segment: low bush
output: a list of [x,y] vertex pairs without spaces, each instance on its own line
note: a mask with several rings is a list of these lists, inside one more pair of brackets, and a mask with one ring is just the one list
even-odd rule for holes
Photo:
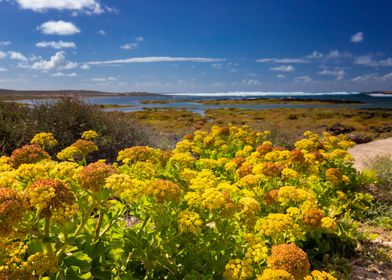
[[23,144],[27,144],[34,134],[44,131],[52,133],[59,143],[54,150],[49,150],[50,154],[54,154],[75,142],[80,136],[83,131],[90,130],[97,131],[100,135],[97,144],[100,149],[89,156],[89,160],[95,160],[100,158],[104,158],[111,162],[114,162],[117,151],[131,146],[140,145],[147,145],[156,146],[158,142],[155,132],[146,125],[141,125],[133,119],[126,115],[120,112],[103,112],[96,106],[84,103],[81,99],[65,97],[58,100],[51,101],[39,102],[29,108],[10,102],[0,102],[0,141],[2,153],[9,154],[15,149]]

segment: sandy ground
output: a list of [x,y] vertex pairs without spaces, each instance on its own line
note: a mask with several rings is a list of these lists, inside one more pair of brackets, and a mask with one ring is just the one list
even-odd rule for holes
[[355,146],[349,150],[350,154],[354,157],[354,166],[357,170],[361,170],[365,167],[367,162],[371,162],[372,159],[378,156],[387,155],[392,155],[392,137],[390,138],[374,141],[364,144],[360,144]]
[[[388,155],[392,155],[392,137],[390,138],[374,141],[364,144],[359,144],[348,150],[354,158],[354,166],[357,170],[361,170],[366,167],[366,163],[371,163],[372,159],[378,156]],[[373,262],[361,257],[353,261],[351,280],[392,280],[392,263],[387,261],[385,262]],[[382,228],[376,229],[370,232],[380,233],[380,237],[366,245],[367,249],[374,252],[378,250],[384,250],[390,254],[392,251],[392,236],[390,231],[384,233],[376,232],[379,231],[383,232]]]

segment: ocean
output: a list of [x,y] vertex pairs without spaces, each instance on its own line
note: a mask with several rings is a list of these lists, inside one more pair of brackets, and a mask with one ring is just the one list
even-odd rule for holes
[[[374,109],[378,108],[387,109],[392,109],[392,95],[373,93],[341,92],[315,93],[301,92],[212,92],[208,93],[169,93],[147,96],[126,96],[104,97],[97,97],[85,99],[88,103],[100,105],[119,105],[122,107],[116,108],[108,108],[104,110],[116,110],[126,112],[138,111],[146,109],[160,109],[164,108],[185,109],[202,114],[208,109],[231,108],[256,109],[287,108],[359,108]],[[228,99],[232,100],[245,99],[257,99],[260,98],[284,98],[307,99],[332,100],[342,100],[363,102],[356,104],[311,104],[307,103],[301,104],[219,104],[207,105],[196,102],[199,100],[217,100]],[[158,104],[160,103],[148,104],[141,103],[146,100],[163,101],[170,101],[170,103]]]

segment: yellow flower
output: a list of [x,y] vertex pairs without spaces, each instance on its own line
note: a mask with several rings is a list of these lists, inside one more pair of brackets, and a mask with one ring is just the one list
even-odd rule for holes
[[257,243],[249,246],[245,255],[248,260],[257,263],[264,262],[268,257],[269,250],[267,246],[265,244],[261,243]]
[[224,207],[227,201],[225,195],[221,192],[213,188],[208,188],[210,189],[206,189],[202,195],[202,206],[210,210],[218,209],[219,208]]
[[268,268],[264,270],[262,274],[257,276],[257,280],[295,280],[294,276],[293,276],[288,272],[282,269],[274,269]]
[[30,143],[38,145],[44,148],[44,149],[47,148],[53,147],[57,144],[57,140],[53,137],[52,133],[48,133],[42,132],[44,133],[39,133],[34,136]]
[[13,169],[11,165],[10,163],[9,165],[9,158],[5,156],[1,156],[0,159],[0,172],[9,171],[11,171]]
[[300,228],[294,221],[291,217],[285,214],[275,213],[271,213],[266,217],[258,219],[255,228],[260,236],[266,236],[271,238],[273,243],[280,243],[288,241],[293,242],[296,240],[303,238],[303,234],[300,229]]
[[179,221],[178,219],[179,228],[181,232],[190,232],[196,234],[201,232],[202,228],[203,222],[200,217],[196,212],[185,210],[179,215]]
[[226,264],[224,274],[223,272],[223,277],[228,280],[241,280],[250,278],[253,274],[253,272],[251,264],[248,260],[234,259],[232,260],[231,260]]
[[61,151],[57,154],[57,158],[61,160],[67,160],[71,161],[80,160],[82,157],[82,152],[77,148],[73,146],[69,146],[71,147],[67,147]]
[[28,257],[27,262],[24,266],[24,269],[32,274],[39,276],[43,275],[45,273],[55,273],[57,272],[58,264],[58,258],[54,255],[41,252],[39,252],[32,255]]
[[321,271],[315,270],[310,273],[312,274],[307,276],[303,279],[306,280],[338,280],[334,276],[324,271]]
[[306,201],[315,204],[316,200],[313,195],[309,192],[303,189],[298,188],[291,186],[280,187],[278,194],[278,200],[282,206],[297,206],[302,203]]
[[282,171],[282,178],[286,180],[297,180],[299,178],[299,174],[295,170],[288,168],[284,168]]
[[337,223],[331,218],[329,217],[325,217],[321,219],[321,227],[325,229],[330,231],[334,231],[337,227]]
[[[64,216],[64,214],[73,214],[73,205],[75,201],[75,197],[73,193],[68,186],[61,182],[61,181],[49,179],[42,179],[38,180],[27,189],[26,196],[27,203],[30,208],[34,208],[38,210],[41,217],[47,217],[49,218],[56,214],[56,216]],[[61,217],[56,217],[59,221]]]
[[92,130],[87,130],[89,131],[84,131],[82,134],[81,138],[87,140],[92,140],[98,137],[98,133],[96,131]]

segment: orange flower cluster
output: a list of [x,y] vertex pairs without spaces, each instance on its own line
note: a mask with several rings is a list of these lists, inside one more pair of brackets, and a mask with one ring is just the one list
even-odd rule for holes
[[22,164],[32,163],[36,163],[42,160],[50,158],[49,154],[40,147],[41,146],[35,145],[26,145],[22,147],[13,151],[9,160],[10,164],[15,168],[17,168]]
[[0,236],[9,234],[12,230],[13,226],[18,223],[22,216],[24,207],[22,197],[17,191],[7,188],[0,188]]
[[279,245],[274,245],[272,248],[272,252],[271,256],[267,260],[267,265],[274,269],[281,269],[286,271],[293,275],[295,279],[303,279],[307,275],[310,268],[310,263],[309,263],[307,254],[300,248],[294,244],[283,244]]
[[106,164],[102,162],[96,162],[90,164],[82,169],[78,175],[77,178],[80,184],[84,189],[89,190],[94,192],[98,192],[103,185],[104,187],[106,178],[116,173],[117,173],[116,168],[111,165]]
[[312,207],[313,208],[305,209],[303,214],[304,214],[303,220],[305,224],[309,225],[316,228],[321,226],[321,221],[324,217],[324,213],[322,210]]
[[176,201],[180,198],[181,191],[180,187],[176,184],[168,180],[166,180],[159,179],[153,181],[149,184],[147,186],[146,190],[145,190],[147,194],[155,197],[158,203],[159,202],[160,203],[164,201],[172,201],[172,200]]

